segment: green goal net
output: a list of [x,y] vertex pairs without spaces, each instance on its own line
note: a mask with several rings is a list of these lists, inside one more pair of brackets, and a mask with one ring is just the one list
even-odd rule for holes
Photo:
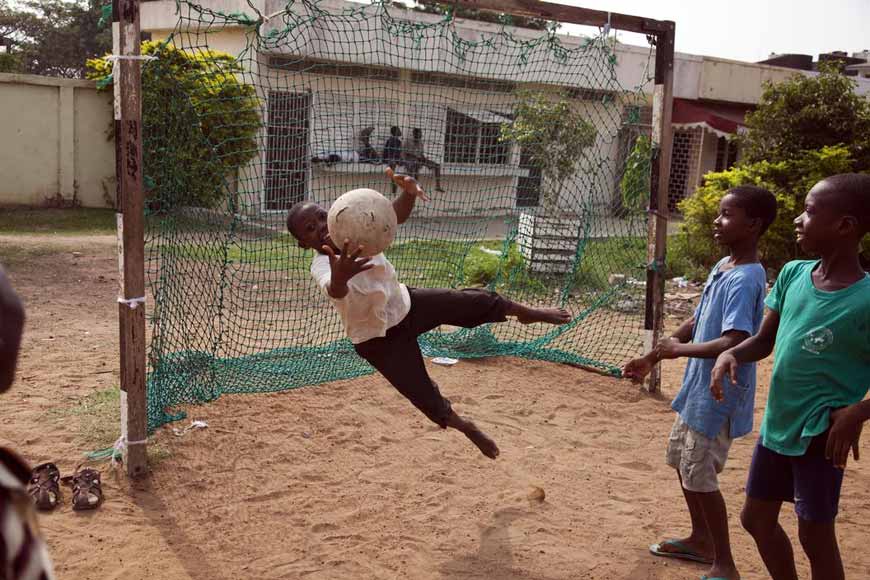
[[[142,52],[155,58],[142,66],[146,207],[146,271],[150,294],[147,396],[150,430],[177,417],[179,405],[212,400],[223,394],[276,391],[372,373],[344,335],[338,315],[310,277],[311,253],[299,249],[285,228],[286,210],[301,199],[327,204],[349,189],[367,186],[393,196],[384,166],[416,176],[432,199],[418,206],[386,253],[405,284],[417,287],[490,287],[519,302],[567,307],[574,319],[562,327],[507,323],[468,330],[443,327],[420,338],[425,355],[463,358],[508,355],[587,366],[612,374],[643,345],[650,155],[651,48],[622,45],[606,29],[590,36],[566,35],[550,23],[482,22],[406,9],[384,1],[368,4],[304,1],[276,4],[272,9],[224,13],[192,2],[178,1],[176,28],[144,43]],[[92,75],[109,82],[110,64],[92,62]]]

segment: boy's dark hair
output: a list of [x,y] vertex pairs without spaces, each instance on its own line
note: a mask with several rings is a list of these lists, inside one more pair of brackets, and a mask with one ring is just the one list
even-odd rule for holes
[[824,179],[823,182],[831,187],[831,192],[836,200],[836,207],[845,215],[853,216],[858,220],[859,236],[862,236],[870,232],[870,174],[848,173],[835,175]]
[[750,185],[742,185],[730,189],[727,193],[735,197],[738,202],[739,207],[743,209],[748,217],[760,219],[762,223],[759,236],[763,235],[776,218],[777,212],[777,202],[775,196],[769,191],[761,187]]
[[288,232],[296,238],[297,237],[295,232],[292,228],[292,223],[306,204],[311,203],[310,201],[301,201],[296,203],[292,206],[288,212],[286,222]]
[[392,126],[390,130],[390,134],[395,137],[401,136],[403,134],[398,126]]

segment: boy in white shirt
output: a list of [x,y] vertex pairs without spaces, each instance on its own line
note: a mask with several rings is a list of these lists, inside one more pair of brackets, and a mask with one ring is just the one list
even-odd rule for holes
[[[543,322],[553,324],[565,324],[572,319],[565,309],[529,307],[507,300],[496,293],[479,289],[415,289],[399,283],[394,268],[382,253],[370,258],[360,257],[361,248],[351,249],[346,239],[340,249],[329,237],[327,226],[327,210],[313,202],[300,202],[288,212],[287,229],[299,242],[300,247],[318,251],[311,265],[312,276],[334,304],[357,353],[372,365],[404,396],[431,420],[443,428],[449,427],[462,431],[488,458],[495,459],[499,453],[497,445],[472,422],[457,415],[429,376],[416,337],[443,324],[470,328],[515,317],[522,323]],[[386,173],[403,192],[393,203],[399,225],[407,220],[418,197],[426,199],[424,192],[413,178],[397,176],[388,168]]]

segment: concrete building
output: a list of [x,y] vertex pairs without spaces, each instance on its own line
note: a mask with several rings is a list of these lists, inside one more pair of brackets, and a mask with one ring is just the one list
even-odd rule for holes
[[[610,182],[589,187],[597,191],[608,190],[589,203],[606,209],[611,205],[618,182],[618,167],[637,134],[620,129],[628,108],[648,108],[649,91],[636,93],[633,103],[626,102],[621,88],[647,84],[649,48],[619,46],[619,65],[612,75],[606,74],[608,45],[589,48],[600,74],[557,76],[543,68],[530,66],[517,73],[510,46],[502,47],[507,56],[489,50],[489,56],[463,61],[447,37],[416,48],[407,37],[391,35],[388,23],[373,19],[362,27],[350,17],[330,21],[329,29],[310,27],[291,42],[275,42],[245,61],[265,102],[266,124],[261,156],[243,169],[238,181],[261,193],[260,199],[247,199],[247,212],[281,211],[304,197],[327,203],[350,188],[382,180],[380,164],[366,163],[359,150],[360,131],[370,127],[369,143],[380,153],[392,127],[400,127],[406,140],[415,128],[422,131],[426,156],[439,166],[446,193],[439,195],[439,202],[420,209],[431,217],[475,213],[472,192],[495,191],[503,212],[540,204],[541,174],[528,163],[518,145],[497,142],[499,126],[511,117],[516,98],[513,93],[516,86],[560,86],[572,92],[572,108],[586,118],[603,120],[609,131],[600,131],[588,155],[595,163],[594,172]],[[187,31],[187,42],[238,55],[249,46],[244,23]],[[168,37],[178,24],[175,1],[142,4],[142,26],[156,41]],[[461,19],[455,28],[462,42],[473,43],[500,31],[499,25]],[[441,16],[395,9],[404,24],[437,25]],[[226,13],[252,11],[246,2],[211,2],[208,8]],[[279,0],[253,2],[262,15],[281,15],[286,4]],[[285,28],[284,19],[274,16],[260,28],[261,40]],[[359,5],[333,0],[318,5],[333,14]],[[517,28],[510,31],[520,41],[538,38],[541,32]],[[578,47],[587,39],[567,36],[560,40],[567,49]],[[558,200],[564,212],[578,212],[565,198]],[[430,187],[434,185],[426,169],[420,174]],[[299,18],[305,20],[305,5],[299,4]],[[636,116],[649,121],[649,114]]]
[[[371,141],[382,144],[390,126],[408,127],[414,107],[400,96],[420,92],[419,83],[428,83],[424,133],[428,136],[433,160],[441,163],[446,181],[486,180],[491,186],[496,182],[516,189],[514,207],[538,204],[535,169],[524,166],[518,148],[503,152],[503,163],[482,168],[450,155],[450,130],[459,115],[477,120],[484,128],[507,119],[511,109],[510,84],[502,86],[503,94],[494,98],[491,90],[500,88],[491,70],[464,70],[465,79],[455,74],[456,63],[442,56],[415,54],[408,46],[404,52],[391,48],[389,67],[378,66],[376,50],[349,51],[346,46],[377,47],[386,42],[386,31],[381,29],[355,30],[347,29],[312,36],[301,54],[291,55],[280,45],[248,62],[262,78],[275,79],[276,85],[292,82],[288,76],[296,72],[296,82],[312,88],[313,110],[343,111],[348,122],[340,123],[336,115],[314,116],[306,140],[316,155],[350,149],[352,125],[376,125]],[[785,57],[766,63],[749,63],[678,53],[675,60],[673,127],[674,139],[669,197],[671,211],[701,183],[706,172],[728,168],[741,156],[733,137],[742,130],[745,114],[759,102],[765,81],[780,82],[795,74],[817,74]],[[374,167],[361,168],[343,164],[317,168],[299,165],[286,169],[297,176],[289,194],[266,177],[262,209],[280,209],[311,191],[340,190],[359,180],[359,172],[378,172]],[[651,118],[651,83],[640,81],[647,102],[629,104],[640,108],[638,123],[613,139],[598,139],[596,158],[606,159],[610,173],[615,176],[635,136],[647,129]],[[616,78],[621,87],[636,86],[650,58],[649,48],[616,44]],[[142,26],[157,38],[166,38],[177,24],[174,1],[144,3]],[[628,103],[595,101],[609,88],[583,79],[573,87],[587,92],[592,97],[579,106],[590,116],[613,115],[625,116]],[[213,48],[237,54],[247,46],[244,28],[229,26],[200,38]],[[473,40],[498,31],[497,25],[459,18],[456,28],[465,39]],[[209,6],[224,13],[249,10],[244,1],[215,0]],[[252,3],[264,15],[280,14],[284,5],[281,0],[259,0]],[[435,23],[439,16],[408,11],[400,17],[410,23]],[[305,102],[284,95],[285,103],[271,105],[271,111],[299,110]],[[520,82],[537,83],[565,82],[531,72]],[[321,5],[331,11],[357,6],[340,0],[331,0]],[[517,38],[531,39],[539,35],[539,31],[512,29]],[[563,36],[559,39],[567,48],[577,47],[583,38]],[[284,26],[283,22],[264,23],[263,36]],[[870,94],[870,80],[859,79],[858,93]],[[362,95],[359,88],[364,83],[366,95],[390,95],[380,103]],[[493,81],[477,90],[468,87],[482,79]],[[331,187],[322,186],[324,173],[330,172]],[[354,67],[335,67],[335,56]],[[352,86],[359,96],[345,103]],[[618,179],[614,179],[613,197],[618,197]],[[452,108],[448,104],[461,101],[464,108]],[[501,80],[519,80],[512,73]]]
[[[427,206],[426,211],[448,215],[458,206],[473,214],[470,192],[485,190],[505,192],[502,207],[507,213],[540,204],[541,176],[516,146],[507,147],[494,142],[494,129],[512,114],[515,86],[559,84],[573,91],[575,109],[590,118],[604,119],[619,130],[597,138],[589,156],[596,161],[596,174],[607,176],[608,184],[594,184],[601,195],[592,202],[602,211],[619,205],[619,169],[638,134],[648,132],[652,118],[650,68],[654,61],[650,48],[611,43],[615,59],[613,75],[554,78],[530,66],[520,75],[491,61],[484,70],[458,64],[452,51],[432,46],[422,55],[411,46],[385,46],[389,33],[379,21],[355,28],[348,19],[331,31],[312,32],[292,51],[280,42],[267,42],[257,54],[248,53],[251,23],[219,15],[252,14],[252,7],[267,18],[259,32],[267,40],[284,29],[284,0],[208,0],[204,8],[190,4],[180,20],[174,0],[159,0],[141,4],[143,33],[163,40],[179,28],[187,43],[239,56],[250,73],[245,80],[257,79],[264,105],[265,126],[258,157],[235,178],[249,191],[259,192],[245,210],[250,213],[280,211],[298,199],[312,197],[324,202],[350,187],[380,179],[377,165],[357,162],[318,163],[313,160],[353,152],[355,131],[372,126],[371,143],[381,150],[392,126],[400,127],[407,138],[412,128],[421,128],[428,158],[440,165],[447,196],[439,207]],[[765,63],[750,63],[678,53],[674,62],[674,146],[670,188],[671,208],[696,188],[708,171],[726,168],[740,158],[732,137],[741,131],[744,115],[759,102],[764,81],[780,82],[795,74],[814,75],[812,59],[778,57]],[[114,168],[112,143],[100,141],[104,133],[103,122],[81,123],[99,113],[112,121],[108,95],[98,95],[87,80],[50,89],[34,80],[5,76],[0,90],[27,109],[28,93],[56,91],[57,115],[37,113],[40,127],[51,119],[60,120],[34,137],[58,159],[48,168],[21,171],[20,147],[7,144],[16,175],[30,175],[30,182],[9,184],[0,201],[30,203],[59,194],[62,199],[77,195],[85,205],[102,205]],[[499,31],[499,25],[459,18],[454,29],[462,41],[473,42]],[[859,94],[870,95],[870,65],[851,64]],[[408,11],[400,16],[409,26],[437,23],[439,16]],[[358,5],[339,0],[324,0],[318,6],[333,13]],[[515,28],[509,30],[517,39],[537,39],[539,31]],[[560,35],[559,42],[569,49],[587,41],[581,37]],[[5,107],[9,128],[27,116]],[[612,98],[626,93],[620,87],[638,87],[637,99]],[[431,188],[430,173],[423,168],[421,178]],[[853,59],[867,58],[865,53],[855,53]]]

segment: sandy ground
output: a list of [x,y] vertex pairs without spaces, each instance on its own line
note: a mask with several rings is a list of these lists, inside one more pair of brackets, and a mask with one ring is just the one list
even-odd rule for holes
[[[484,458],[459,434],[437,430],[376,376],[276,394],[227,396],[210,405],[190,409],[190,419],[207,420],[209,428],[178,437],[165,427],[153,439],[166,451],[148,479],[132,484],[102,464],[106,502],[96,513],[73,513],[67,492],[61,508],[40,517],[60,579],[217,579],[303,578],[330,579],[698,579],[705,567],[651,557],[648,544],[687,532],[688,520],[675,475],[663,462],[665,440],[674,417],[668,404],[679,384],[681,363],[666,364],[663,395],[652,398],[625,382],[558,365],[511,359],[493,359],[432,368],[432,373],[459,411],[472,417],[498,441],[503,453],[495,463]],[[89,448],[77,435],[75,419],[57,411],[74,406],[89,394],[117,384],[117,262],[113,236],[52,238],[52,251],[41,250],[45,237],[0,237],[0,248],[19,247],[8,270],[27,304],[29,318],[17,385],[1,399],[0,443],[16,448],[33,464],[51,459],[69,474]],[[867,521],[870,516],[870,466],[860,461],[847,470],[838,529],[849,578],[868,578]],[[722,481],[729,507],[735,556],[746,580],[767,577],[751,539],[740,529],[738,517],[754,436],[736,441]],[[796,540],[795,515],[786,506],[782,520]],[[543,502],[529,497],[534,485],[546,491]],[[807,563],[796,544],[802,577],[808,577]],[[767,389],[760,388],[757,417],[761,417]],[[765,386],[771,367],[763,362],[759,380]]]

